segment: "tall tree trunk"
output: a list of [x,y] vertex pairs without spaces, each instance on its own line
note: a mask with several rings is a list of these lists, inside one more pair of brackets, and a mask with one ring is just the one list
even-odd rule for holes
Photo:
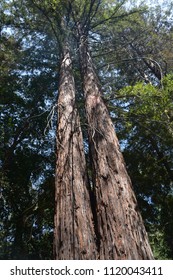
[[86,173],[86,168],[82,134],[77,110],[75,106],[75,88],[74,79],[72,73],[72,64],[67,43],[63,48],[63,56],[61,64],[59,88],[58,107],[57,147],[56,178],[55,185],[56,193],[55,220],[54,243],[54,253],[55,259],[65,260],[68,259],[97,259],[97,252],[95,242],[94,228],[89,195],[87,187],[88,183]]
[[80,58],[85,99],[85,104],[89,130],[89,143],[92,157],[92,161],[94,172],[94,185],[96,201],[97,229],[97,235],[99,247],[99,255],[100,259],[154,259],[149,245],[146,231],[140,214],[138,208],[136,199],[132,187],[130,179],[127,173],[122,154],[120,151],[118,140],[116,136],[113,124],[111,120],[107,109],[102,99],[98,78],[94,69],[92,60],[88,50],[87,40],[85,36],[81,36],[79,48],[80,52]]

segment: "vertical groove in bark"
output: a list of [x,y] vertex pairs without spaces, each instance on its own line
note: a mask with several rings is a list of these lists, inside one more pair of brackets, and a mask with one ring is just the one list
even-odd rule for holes
[[68,45],[66,44],[63,51],[63,58],[61,64],[59,89],[58,108],[57,146],[57,155],[55,187],[56,189],[55,198],[56,202],[55,211],[54,249],[55,259],[65,260],[69,259],[97,259],[97,252],[95,242],[95,236],[89,194],[87,188],[87,181],[85,159],[83,147],[83,142],[79,118],[77,110],[75,107],[75,87],[72,72],[71,60],[69,52]]
[[89,140],[95,176],[95,192],[97,204],[97,224],[99,236],[100,249],[99,254],[99,259],[154,259],[149,245],[146,231],[140,214],[137,206],[137,202],[134,194],[129,176],[128,176],[122,154],[121,154],[118,142],[113,125],[106,107],[101,97],[101,93],[97,76],[94,70],[85,37],[81,37],[80,46],[79,45],[81,66],[82,70],[86,112],[88,121],[89,131]]

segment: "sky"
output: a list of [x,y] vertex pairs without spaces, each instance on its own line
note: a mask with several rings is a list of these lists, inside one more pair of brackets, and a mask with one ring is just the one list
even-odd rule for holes
[[134,3],[138,5],[138,4],[142,2],[146,4],[151,6],[155,6],[159,4],[159,5],[163,4],[161,5],[166,5],[167,0],[144,0],[146,1],[139,0],[133,1],[135,0],[129,0],[129,4],[130,2],[133,3]]

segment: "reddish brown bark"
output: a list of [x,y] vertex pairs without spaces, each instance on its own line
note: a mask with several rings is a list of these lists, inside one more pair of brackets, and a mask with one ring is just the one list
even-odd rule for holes
[[130,179],[127,173],[124,161],[115,132],[114,127],[106,107],[101,96],[101,92],[98,79],[93,66],[92,60],[89,53],[85,37],[81,37],[80,46],[80,56],[83,79],[83,83],[85,99],[85,104],[89,130],[89,142],[91,151],[94,179],[93,177],[96,201],[97,229],[98,233],[97,236],[99,247],[99,259],[153,259],[153,257],[144,225],[138,209],[137,202],[132,187]]
[[75,86],[72,71],[71,60],[68,47],[64,45],[64,53],[61,65],[59,88],[58,109],[57,145],[56,179],[55,184],[56,192],[55,197],[56,201],[55,212],[54,248],[55,259],[65,260],[69,259],[97,259],[97,254],[92,214],[89,196],[87,188],[87,181],[85,160],[82,135],[80,125],[78,113],[75,107]]

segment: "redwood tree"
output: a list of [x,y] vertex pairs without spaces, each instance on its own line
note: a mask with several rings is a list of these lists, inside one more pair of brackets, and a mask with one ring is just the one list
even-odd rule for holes
[[75,103],[75,86],[72,71],[72,64],[68,44],[65,42],[63,47],[60,74],[59,88],[58,105],[58,116],[57,139],[57,149],[56,178],[55,186],[56,190],[55,199],[56,203],[55,208],[55,220],[54,243],[54,253],[55,259],[97,259],[97,254],[93,221],[88,190],[88,185],[82,135],[79,118]]
[[[91,55],[88,46],[88,41],[89,33],[96,24],[92,25],[92,21],[101,7],[102,12],[101,1],[90,1],[83,3],[82,9],[77,5],[77,1],[68,1],[68,16],[64,21],[72,23],[73,29],[69,23],[66,26],[78,41],[79,58],[81,70],[85,103],[85,107],[88,124],[88,133],[91,163],[93,177],[91,191],[94,205],[90,205],[87,189],[86,169],[82,141],[81,130],[77,112],[75,106],[75,89],[70,56],[68,48],[65,44],[61,66],[58,105],[59,116],[58,118],[57,141],[56,192],[55,238],[54,240],[55,248],[55,258],[61,259],[152,259],[153,257],[148,241],[147,234],[140,214],[138,208],[137,203],[125,165],[113,124],[102,98],[102,94],[98,77],[95,71]],[[117,4],[116,8],[110,15],[111,19],[122,5]]]
[[93,183],[96,200],[97,230],[97,241],[100,259],[152,259],[153,257],[148,241],[148,237],[140,214],[138,208],[136,199],[132,187],[131,182],[126,170],[125,163],[119,145],[115,130],[107,109],[103,101],[99,81],[95,71],[92,59],[88,47],[87,40],[87,36],[79,32],[80,36],[80,57],[82,72],[84,91],[86,112],[88,123],[89,142],[91,153],[91,161],[93,169]]

